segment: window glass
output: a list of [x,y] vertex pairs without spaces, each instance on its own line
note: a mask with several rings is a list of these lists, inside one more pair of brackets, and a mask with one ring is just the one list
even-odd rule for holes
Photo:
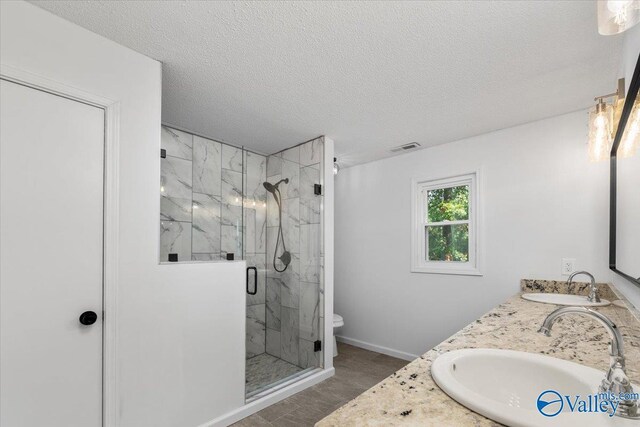
[[427,191],[427,222],[431,223],[458,220],[469,220],[469,185],[463,185],[462,186],[434,189]]

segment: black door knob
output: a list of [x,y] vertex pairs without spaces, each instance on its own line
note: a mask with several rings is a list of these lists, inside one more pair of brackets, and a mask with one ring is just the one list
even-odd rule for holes
[[97,319],[97,315],[95,312],[91,311],[86,311],[81,314],[79,318],[79,322],[83,325],[91,325],[95,323]]

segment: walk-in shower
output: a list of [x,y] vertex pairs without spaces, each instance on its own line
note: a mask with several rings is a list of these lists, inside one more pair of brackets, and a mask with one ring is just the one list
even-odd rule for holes
[[246,297],[246,368],[245,389],[247,400],[256,399],[322,366],[324,306],[322,216],[323,196],[316,191],[323,185],[323,165],[324,141],[322,137],[268,156],[163,126],[162,130],[160,248],[160,262],[245,260],[251,271]]
[[[291,254],[287,251],[282,229],[282,211],[281,194],[278,187],[282,183],[289,184],[289,178],[283,178],[275,184],[270,183],[266,181],[263,184],[266,190],[272,194],[278,207],[278,227],[277,238],[274,250],[273,266],[276,272],[285,272],[291,261]],[[276,262],[276,257],[278,252],[278,248],[281,242],[282,242],[283,253],[277,258],[284,264],[284,268],[278,269]]]

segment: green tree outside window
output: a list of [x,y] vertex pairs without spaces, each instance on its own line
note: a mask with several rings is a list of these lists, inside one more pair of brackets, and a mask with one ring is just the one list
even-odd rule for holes
[[460,186],[428,190],[426,199],[427,207],[427,224],[425,228],[427,248],[427,256],[429,261],[469,262],[469,185]]

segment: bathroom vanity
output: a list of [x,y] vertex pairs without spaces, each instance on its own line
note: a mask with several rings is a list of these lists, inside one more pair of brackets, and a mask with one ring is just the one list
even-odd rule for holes
[[[454,350],[469,348],[489,348],[514,350],[547,355],[581,364],[605,372],[609,365],[608,349],[610,338],[606,330],[594,320],[580,316],[573,316],[557,323],[550,338],[537,332],[545,317],[559,306],[534,302],[521,298],[521,291],[406,366],[319,422],[316,426],[411,425],[456,425],[493,426],[497,423],[464,407],[444,393],[433,380],[431,374],[431,364],[439,355]],[[638,312],[627,302],[623,307],[614,304],[596,309],[616,323],[623,336],[627,362],[627,373],[632,382],[640,384],[640,324]],[[522,280],[520,289],[524,292],[574,293],[584,295],[588,293],[588,284],[577,284],[569,290],[564,282],[533,280]],[[624,299],[612,285],[600,285],[600,297],[613,301]]]

